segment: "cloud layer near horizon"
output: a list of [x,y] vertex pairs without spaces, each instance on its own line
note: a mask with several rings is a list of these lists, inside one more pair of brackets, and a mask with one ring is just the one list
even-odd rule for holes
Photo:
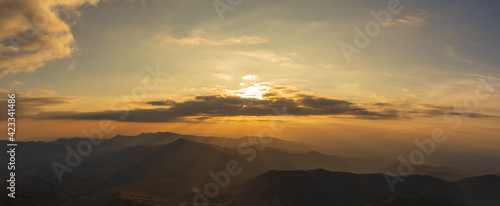
[[417,104],[411,107],[408,103],[404,104],[384,103],[380,102],[374,103],[355,103],[350,101],[307,94],[292,90],[287,96],[282,95],[285,90],[277,90],[280,92],[270,92],[263,95],[264,99],[252,98],[244,98],[239,96],[222,94],[196,96],[191,99],[179,101],[171,99],[143,102],[153,108],[141,109],[88,112],[71,112],[67,111],[41,112],[31,117],[44,120],[53,119],[96,120],[105,119],[128,122],[167,122],[198,121],[218,117],[255,116],[271,116],[276,115],[276,110],[287,115],[302,116],[327,116],[343,118],[383,120],[392,119],[409,119],[415,117],[433,117],[445,115],[461,115],[474,118],[497,118],[497,116],[467,111],[458,111],[452,107],[423,104]]
[[[31,90],[20,92],[15,93],[15,105],[16,113],[15,111],[16,118],[29,118],[30,116],[38,114],[39,112],[46,111],[48,107],[54,106],[58,106],[66,104],[71,104],[75,101],[82,98],[71,97],[65,96],[56,96],[56,91],[46,90]],[[0,89],[0,108],[8,108],[8,94],[13,93],[6,90]],[[4,120],[8,119],[7,112],[3,112],[5,113],[0,114],[0,119]]]

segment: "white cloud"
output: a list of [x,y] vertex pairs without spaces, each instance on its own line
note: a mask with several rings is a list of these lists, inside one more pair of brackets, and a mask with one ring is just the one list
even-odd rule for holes
[[[219,91],[223,94],[226,94],[233,95],[245,98],[252,98],[263,99],[263,95],[269,92],[271,88],[269,82],[259,82],[261,83],[248,84],[250,85],[240,84],[241,88],[236,90],[232,90],[226,89]],[[248,75],[244,77],[251,76],[256,76],[254,75]]]
[[252,81],[257,79],[257,76],[255,75],[247,75],[243,77],[242,78],[242,79],[248,81]]

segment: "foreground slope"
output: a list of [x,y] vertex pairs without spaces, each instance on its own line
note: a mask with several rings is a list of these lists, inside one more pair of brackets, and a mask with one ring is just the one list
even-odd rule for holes
[[[357,159],[349,159],[325,155],[316,152],[304,153],[297,153],[268,147],[262,150],[255,150],[255,155],[252,159],[250,154],[241,154],[236,148],[228,148],[194,142],[180,138],[168,144],[160,144],[156,146],[133,146],[128,143],[114,145],[105,141],[101,146],[94,148],[90,155],[82,158],[82,162],[70,172],[63,175],[63,181],[59,183],[52,167],[54,161],[66,163],[68,153],[64,148],[68,146],[75,148],[80,139],[66,139],[48,143],[40,142],[19,143],[19,148],[30,149],[19,153],[17,169],[17,203],[34,204],[93,204],[104,201],[111,204],[130,201],[143,204],[165,204],[170,201],[179,201],[191,195],[192,186],[201,188],[208,182],[213,181],[209,175],[210,171],[216,173],[225,169],[228,162],[235,160],[244,171],[231,179],[231,184],[244,181],[270,170],[287,170],[325,168],[333,170],[350,171],[365,167],[370,164],[365,161]],[[260,145],[248,145],[247,148],[253,148]],[[6,188],[2,182],[2,187]]]
[[498,206],[500,198],[500,185],[498,181],[499,176],[488,176],[471,178],[455,183],[449,182],[429,176],[413,176],[407,177],[405,183],[398,185],[395,192],[391,192],[383,175],[377,174],[355,174],[322,170],[313,170],[311,171],[270,171],[244,183],[233,186],[223,193],[217,200],[213,201],[213,205],[242,205],[297,206],[305,205],[312,206],[358,205],[385,206],[430,206],[434,205],[473,206]]
[[[229,187],[224,188],[220,196],[213,198],[210,202],[216,205],[389,205],[499,205],[498,176],[489,176],[470,178],[454,183],[427,176],[410,176],[405,183],[398,185],[396,193],[391,193],[382,175],[364,175],[351,173],[371,173],[382,165],[368,160],[338,157],[315,152],[297,152],[292,148],[300,147],[301,143],[281,141],[275,142],[285,145],[277,148],[255,144],[245,145],[245,149],[254,153],[243,152],[234,146],[241,140],[228,140],[224,138],[209,137],[206,139],[169,133],[149,133],[134,137],[120,136],[107,140],[103,140],[99,146],[93,147],[90,155],[83,157],[81,163],[63,175],[64,180],[59,182],[52,167],[54,161],[66,163],[68,152],[67,148],[75,148],[84,138],[62,139],[51,142],[19,142],[16,160],[16,200],[12,200],[4,196],[0,198],[0,205],[82,205],[177,205],[181,202],[189,203],[193,197],[192,187],[201,188],[206,184],[215,180],[208,173],[226,170],[228,162],[235,161],[243,169],[241,173],[231,178]],[[267,171],[274,170],[301,170],[322,168],[333,171],[343,171],[334,173],[324,170],[300,171]],[[0,182],[0,186],[7,195],[6,182]],[[0,170],[0,175],[6,179],[8,170]],[[1,162],[7,162],[6,156],[1,156]]]

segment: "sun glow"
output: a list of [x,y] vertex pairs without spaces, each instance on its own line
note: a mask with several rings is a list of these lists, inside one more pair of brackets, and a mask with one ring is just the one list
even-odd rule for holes
[[226,91],[227,93],[244,98],[252,98],[263,99],[263,95],[267,93],[269,93],[270,87],[266,85],[270,84],[266,82],[262,83],[258,83],[247,86],[245,85],[247,84],[242,84],[243,88],[236,90],[232,90]]

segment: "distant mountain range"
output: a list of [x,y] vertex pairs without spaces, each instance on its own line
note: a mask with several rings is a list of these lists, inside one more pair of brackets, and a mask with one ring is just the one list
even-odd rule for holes
[[[206,144],[211,144],[216,145],[222,147],[233,148],[237,148],[241,143],[250,138],[256,138],[254,137],[244,137],[236,139],[234,138],[196,136],[190,135],[183,135],[174,133],[164,132],[158,132],[156,133],[145,133],[135,136],[126,136],[118,135],[113,138],[109,142],[116,146],[120,146],[124,147],[129,146],[154,146],[167,144],[172,142],[178,139],[183,139],[195,142]],[[265,145],[277,149],[281,149],[294,152],[300,152],[305,153],[314,150],[317,146],[305,143],[287,141],[275,138],[269,143]]]
[[[238,162],[242,172],[231,177],[229,187],[220,190],[220,195],[211,199],[211,204],[218,205],[408,205],[403,203],[417,199],[429,199],[431,205],[474,205],[470,201],[476,201],[482,205],[498,205],[495,199],[499,197],[497,176],[489,176],[469,178],[454,183],[428,176],[410,176],[394,194],[389,192],[389,188],[382,175],[352,174],[356,173],[376,173],[392,166],[371,160],[337,157],[313,151],[314,146],[306,144],[276,139],[264,146],[253,141],[255,137],[246,137],[239,139],[194,136],[171,133],[146,133],[136,136],[118,136],[103,141],[99,146],[93,147],[90,155],[82,158],[81,164],[73,168],[72,172],[63,174],[63,181],[59,182],[52,167],[54,161],[65,163],[68,154],[67,147],[74,148],[85,138],[60,139],[52,142],[19,142],[16,159],[17,165],[16,199],[13,201],[5,196],[0,199],[0,205],[53,205],[177,205],[184,201],[188,206],[193,197],[193,187],[203,189],[206,184],[215,180],[209,173],[227,170],[229,162]],[[456,174],[444,166],[443,171],[451,171],[447,173],[433,171],[445,175]],[[6,179],[8,170],[1,170],[0,175]],[[6,156],[2,156],[1,162],[6,164]],[[7,188],[3,180],[0,187]],[[7,141],[0,141],[3,148]]]
[[[442,179],[449,181],[457,181],[462,179],[466,177],[471,177],[477,174],[475,174],[475,173],[463,171],[449,166],[436,166],[424,165],[420,165],[418,166],[414,166],[415,170],[414,174],[417,175],[427,175],[441,178]],[[386,171],[390,171],[394,174],[398,174],[398,168],[399,164],[394,164],[381,170],[379,171],[382,173]]]
[[407,177],[405,183],[400,185],[394,193],[389,190],[384,176],[379,174],[355,174],[322,170],[312,170],[310,171],[269,171],[249,181],[228,188],[216,201],[221,205],[239,205],[243,206],[260,205],[276,206],[281,205],[297,206],[301,205],[316,206],[339,205],[402,206],[464,205],[477,206],[491,206],[500,205],[500,177],[491,175],[469,178],[453,183],[429,176],[414,175]]

